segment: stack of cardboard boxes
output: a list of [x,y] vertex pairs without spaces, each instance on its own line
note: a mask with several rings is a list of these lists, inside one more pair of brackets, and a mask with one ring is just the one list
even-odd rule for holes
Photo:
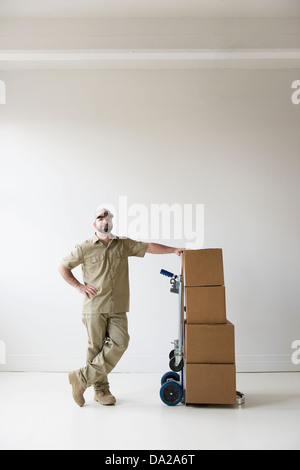
[[222,249],[204,249],[202,250],[185,250],[184,255],[184,272],[186,316],[185,335],[185,366],[186,403],[221,404],[236,404],[236,380],[234,326],[226,319],[226,306]]

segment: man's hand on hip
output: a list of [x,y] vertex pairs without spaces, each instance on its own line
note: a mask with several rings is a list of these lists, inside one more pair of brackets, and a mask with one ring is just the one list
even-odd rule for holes
[[97,294],[97,291],[93,286],[82,284],[75,278],[70,269],[66,268],[64,265],[61,264],[58,266],[58,270],[65,281],[78,290],[81,294],[85,295],[87,299],[89,299]]
[[89,299],[97,294],[97,291],[93,286],[80,284],[77,288],[80,293],[86,296],[87,299]]

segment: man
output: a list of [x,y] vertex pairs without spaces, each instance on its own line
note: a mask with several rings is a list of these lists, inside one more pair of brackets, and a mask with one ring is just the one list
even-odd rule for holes
[[[83,296],[83,322],[87,328],[88,340],[87,362],[86,366],[69,374],[69,382],[72,386],[73,399],[81,407],[85,404],[84,393],[89,386],[94,386],[96,401],[103,405],[113,405],[117,401],[110,391],[107,376],[116,365],[126,350],[129,342],[127,315],[129,308],[128,256],[144,257],[145,253],[160,254],[174,253],[180,256],[184,249],[174,248],[155,243],[138,242],[128,238],[116,236],[112,234],[113,225],[112,221],[113,215],[109,210],[103,208],[96,211],[94,226],[96,231],[92,238],[76,246],[74,250],[61,261],[58,269],[64,280],[77,289]],[[80,283],[72,274],[72,270],[78,265],[82,265],[82,271],[84,284]]]

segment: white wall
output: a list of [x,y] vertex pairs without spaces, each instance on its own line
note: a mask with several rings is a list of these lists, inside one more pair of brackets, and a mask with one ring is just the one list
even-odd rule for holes
[[[92,71],[21,71],[0,73],[7,86],[7,104],[0,106],[1,196],[1,268],[0,339],[6,346],[6,364],[0,366],[0,370],[67,370],[85,365],[86,335],[81,320],[81,297],[61,279],[57,271],[57,263],[76,244],[93,234],[93,211],[102,202],[110,202],[117,208],[120,194],[127,196],[128,204],[181,203],[205,204],[205,247],[222,247],[224,255],[228,318],[236,325],[236,350],[238,371],[280,370],[300,370],[291,360],[293,340],[300,339],[299,301],[299,235],[300,106],[291,103],[291,83],[300,77],[300,70],[170,70]],[[177,333],[177,298],[169,293],[168,281],[159,274],[160,268],[178,271],[179,264],[175,255],[162,256],[146,255],[144,259],[130,259],[131,286],[130,347],[118,366],[119,371],[165,371],[168,367],[168,352]],[[170,240],[170,244],[179,245],[185,242]]]

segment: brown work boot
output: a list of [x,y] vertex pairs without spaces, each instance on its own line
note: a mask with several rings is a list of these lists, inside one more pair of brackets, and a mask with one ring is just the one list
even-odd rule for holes
[[72,393],[74,401],[81,407],[85,404],[85,400],[84,399],[83,394],[85,390],[80,384],[77,378],[75,371],[74,371],[70,373],[69,374],[69,382],[72,386]]
[[107,405],[112,405],[116,403],[116,398],[111,394],[109,390],[105,390],[96,392],[94,397],[95,401],[96,401],[102,405],[106,406]]

